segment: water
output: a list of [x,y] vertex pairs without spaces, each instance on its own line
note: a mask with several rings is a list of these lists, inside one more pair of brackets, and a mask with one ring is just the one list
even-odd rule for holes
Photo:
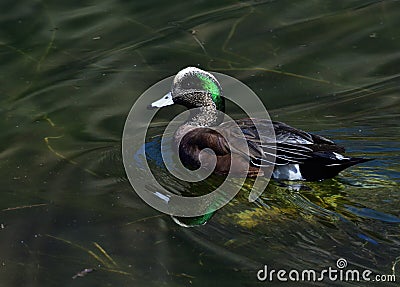
[[[177,2],[147,1],[142,3],[93,1],[56,3],[37,1],[2,1],[1,6],[0,54],[2,66],[0,74],[1,107],[1,155],[0,280],[1,286],[185,286],[247,286],[270,284],[257,282],[256,271],[265,264],[274,269],[321,269],[336,266],[337,258],[346,258],[349,268],[368,269],[378,274],[399,274],[399,225],[400,148],[399,139],[399,19],[400,3],[396,1],[261,1]],[[122,129],[131,105],[151,85],[190,64],[233,76],[250,86],[262,99],[272,118],[334,139],[346,147],[350,155],[370,157],[375,160],[344,171],[336,178],[316,183],[271,183],[257,203],[248,203],[246,188],[228,205],[216,213],[206,225],[194,228],[182,228],[144,203],[135,193],[126,179],[120,154]],[[199,191],[215,186],[219,179],[213,178],[199,185],[176,184],[178,192]],[[160,112],[151,132],[160,133],[171,112]],[[96,269],[83,277],[71,278],[86,267]],[[168,173],[154,164],[158,177],[168,179]],[[329,283],[344,286],[361,284],[337,281]]]

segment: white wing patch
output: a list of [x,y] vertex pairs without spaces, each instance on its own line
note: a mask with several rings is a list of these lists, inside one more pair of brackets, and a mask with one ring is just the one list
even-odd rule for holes
[[341,160],[345,160],[350,159],[348,157],[344,157],[344,156],[338,153],[334,152],[333,153],[336,159]]
[[286,164],[288,165],[280,166],[276,166],[272,175],[274,179],[291,180],[302,180],[304,179],[301,174],[299,167],[299,164]]

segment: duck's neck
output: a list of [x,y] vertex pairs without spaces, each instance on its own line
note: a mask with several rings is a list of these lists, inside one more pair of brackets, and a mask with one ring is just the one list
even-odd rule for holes
[[218,115],[219,114],[214,103],[209,105],[200,107],[195,109],[191,111],[191,116],[187,123],[188,124],[192,126],[201,127],[205,127],[216,126],[220,124],[220,121]]

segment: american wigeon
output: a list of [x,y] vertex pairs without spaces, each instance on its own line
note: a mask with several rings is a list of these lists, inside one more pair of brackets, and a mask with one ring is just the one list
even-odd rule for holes
[[[222,123],[218,115],[218,111],[224,112],[225,104],[221,86],[217,79],[210,73],[194,67],[189,67],[180,71],[174,78],[171,91],[159,100],[152,103],[148,108],[159,108],[175,104],[183,105],[189,109],[197,108],[195,113],[191,113],[189,120],[178,129],[174,136],[175,143],[180,143],[178,149],[180,158],[183,164],[189,167],[198,168],[200,164],[199,155],[203,163],[208,161],[207,157],[212,155],[206,152],[200,153],[202,149],[209,148],[213,150],[217,158],[214,172],[218,174],[226,174],[230,172],[240,174],[247,173],[248,177],[262,175],[264,170],[273,167],[272,178],[280,180],[303,180],[316,181],[334,177],[341,171],[353,165],[371,160],[363,158],[343,156],[345,149],[326,138],[294,128],[284,123],[262,119],[247,118],[235,121],[244,134],[248,147],[246,152],[235,147],[234,141],[238,136],[232,127],[232,123]],[[275,133],[276,142],[273,143],[259,136],[255,123],[259,126],[272,125]],[[230,148],[225,138],[229,139],[234,148]]]

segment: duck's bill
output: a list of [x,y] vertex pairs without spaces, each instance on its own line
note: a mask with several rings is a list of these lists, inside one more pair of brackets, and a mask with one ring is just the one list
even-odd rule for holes
[[150,109],[152,109],[159,108],[171,105],[175,104],[174,103],[173,101],[171,92],[170,92],[164,96],[160,99],[154,102],[147,107]]

